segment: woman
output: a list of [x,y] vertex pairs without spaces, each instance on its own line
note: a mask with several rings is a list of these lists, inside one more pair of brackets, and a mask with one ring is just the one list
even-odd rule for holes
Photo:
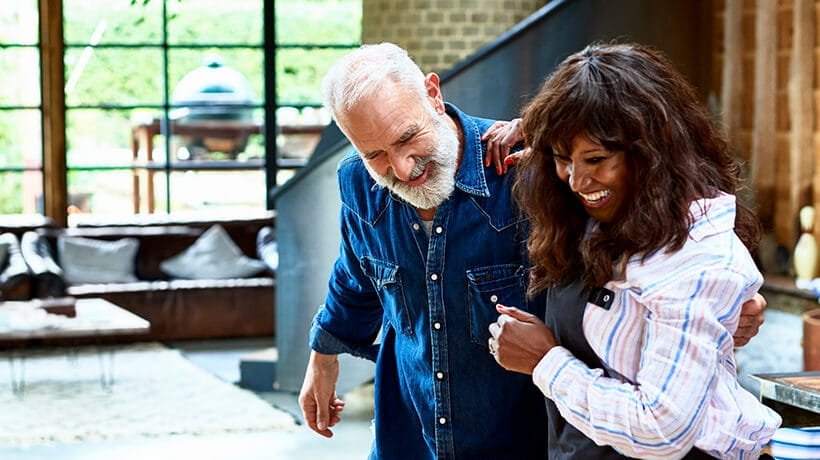
[[[734,199],[739,183],[739,167],[685,79],[660,54],[637,45],[592,45],[564,60],[524,111],[522,129],[532,153],[522,158],[515,193],[531,223],[528,251],[532,263],[530,293],[548,289],[546,323],[518,309],[499,305],[500,320],[491,326],[490,348],[499,363],[508,369],[529,374],[549,399],[551,458],[756,458],[779,424],[780,418],[737,384],[732,342],[741,304],[752,298],[763,280],[748,253],[759,241],[760,226],[752,212]],[[571,308],[578,295],[590,299],[584,308]]]

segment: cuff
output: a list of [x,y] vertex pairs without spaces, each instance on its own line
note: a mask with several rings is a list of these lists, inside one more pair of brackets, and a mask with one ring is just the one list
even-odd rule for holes
[[335,354],[348,353],[354,356],[370,360],[375,362],[378,354],[378,346],[370,345],[365,346],[349,343],[341,339],[329,332],[320,325],[321,319],[324,312],[324,304],[314,318],[311,327],[309,335],[309,340],[310,348],[322,354]]
[[575,378],[574,374],[578,371],[577,366],[585,366],[565,348],[560,346],[555,346],[546,353],[533,370],[533,381],[541,390],[546,397],[553,399],[557,392],[563,394]]

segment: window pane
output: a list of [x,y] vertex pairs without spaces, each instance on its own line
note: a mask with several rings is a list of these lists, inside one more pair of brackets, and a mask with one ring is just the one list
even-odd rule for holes
[[5,84],[0,85],[0,105],[7,106],[24,106],[37,107],[40,103],[39,52],[37,48],[7,48],[0,50],[0,66]]
[[5,1],[0,9],[0,43],[13,44],[34,44],[38,43],[39,28],[37,0],[16,0],[14,1]]
[[163,100],[162,68],[163,62],[162,51],[158,49],[109,49],[84,47],[86,48],[68,48],[65,55],[66,75],[66,102],[68,106],[113,104],[120,105],[161,105]]
[[0,110],[0,167],[15,167],[40,168],[42,163],[41,128],[40,110]]
[[129,171],[68,171],[68,193],[69,213],[74,214],[88,213],[112,215],[132,214],[134,205],[134,188],[133,173]]
[[42,214],[42,196],[43,190],[42,173],[39,171],[27,171],[23,172],[0,172],[0,214]]
[[[204,96],[213,95],[212,100],[247,100],[260,105],[264,102],[264,56],[262,49],[176,49],[169,51],[169,84],[172,100],[191,100],[197,92]],[[244,95],[249,90],[251,95]]]
[[[68,167],[93,166],[129,166],[133,164],[134,155],[132,141],[132,136],[138,136],[137,149],[143,149],[140,159],[145,159],[146,138],[152,132],[156,135],[152,140],[156,149],[157,145],[164,152],[163,142],[156,129],[151,129],[151,121],[160,117],[161,111],[153,109],[114,110],[94,109],[67,109],[66,114],[67,161]],[[159,157],[164,162],[164,154]]]
[[304,103],[321,104],[320,87],[320,82],[332,64],[351,50],[345,49],[281,49],[277,51],[276,68],[277,102],[281,105]]
[[66,43],[78,44],[99,43],[160,43],[162,35],[162,1],[157,0],[151,1],[139,0],[135,1],[121,0],[102,1],[98,0],[63,0],[64,34]]
[[193,43],[222,44],[246,44],[255,45],[263,42],[262,32],[263,0],[198,0],[196,1],[180,1],[168,2],[168,39],[170,44],[189,44]]
[[171,211],[203,210],[218,212],[237,212],[264,209],[266,192],[264,171],[187,171],[185,172],[173,172],[171,176]]
[[[339,0],[335,1],[309,0],[276,0],[276,39],[279,44],[326,44],[330,43],[353,44],[359,43],[361,39],[361,15],[362,9],[361,0]],[[321,23],[321,27],[316,26]]]

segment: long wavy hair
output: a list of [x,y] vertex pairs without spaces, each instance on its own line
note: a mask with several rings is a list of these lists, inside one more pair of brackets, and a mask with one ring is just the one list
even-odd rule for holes
[[[628,260],[636,255],[645,257],[662,249],[676,252],[685,244],[692,219],[689,210],[693,200],[715,197],[721,191],[735,195],[740,185],[740,167],[692,87],[660,52],[635,44],[591,45],[565,59],[547,79],[537,95],[523,110],[524,141],[533,151],[521,161],[514,190],[516,199],[531,221],[528,250],[532,265],[530,285],[531,295],[550,286],[581,279],[589,286],[600,286],[623,275]],[[609,151],[624,151],[630,173],[629,196],[613,222],[599,224],[599,230],[586,236],[589,217],[580,201],[557,175],[552,151],[571,152],[571,141],[580,134],[596,140]],[[760,224],[753,212],[738,202],[734,231],[751,252],[762,237]]]

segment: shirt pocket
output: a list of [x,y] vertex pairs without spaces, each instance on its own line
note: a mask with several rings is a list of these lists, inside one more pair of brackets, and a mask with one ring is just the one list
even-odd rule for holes
[[491,323],[497,321],[499,315],[494,305],[499,303],[509,306],[513,306],[527,311],[525,279],[526,273],[523,266],[515,264],[503,264],[475,268],[467,271],[468,287],[468,298],[471,332],[471,340],[480,345],[486,346],[490,336],[488,328]]
[[379,260],[365,255],[360,262],[363,273],[371,280],[388,319],[396,329],[407,335],[412,335],[413,331],[411,323],[405,295],[402,284],[398,265],[388,262]]

